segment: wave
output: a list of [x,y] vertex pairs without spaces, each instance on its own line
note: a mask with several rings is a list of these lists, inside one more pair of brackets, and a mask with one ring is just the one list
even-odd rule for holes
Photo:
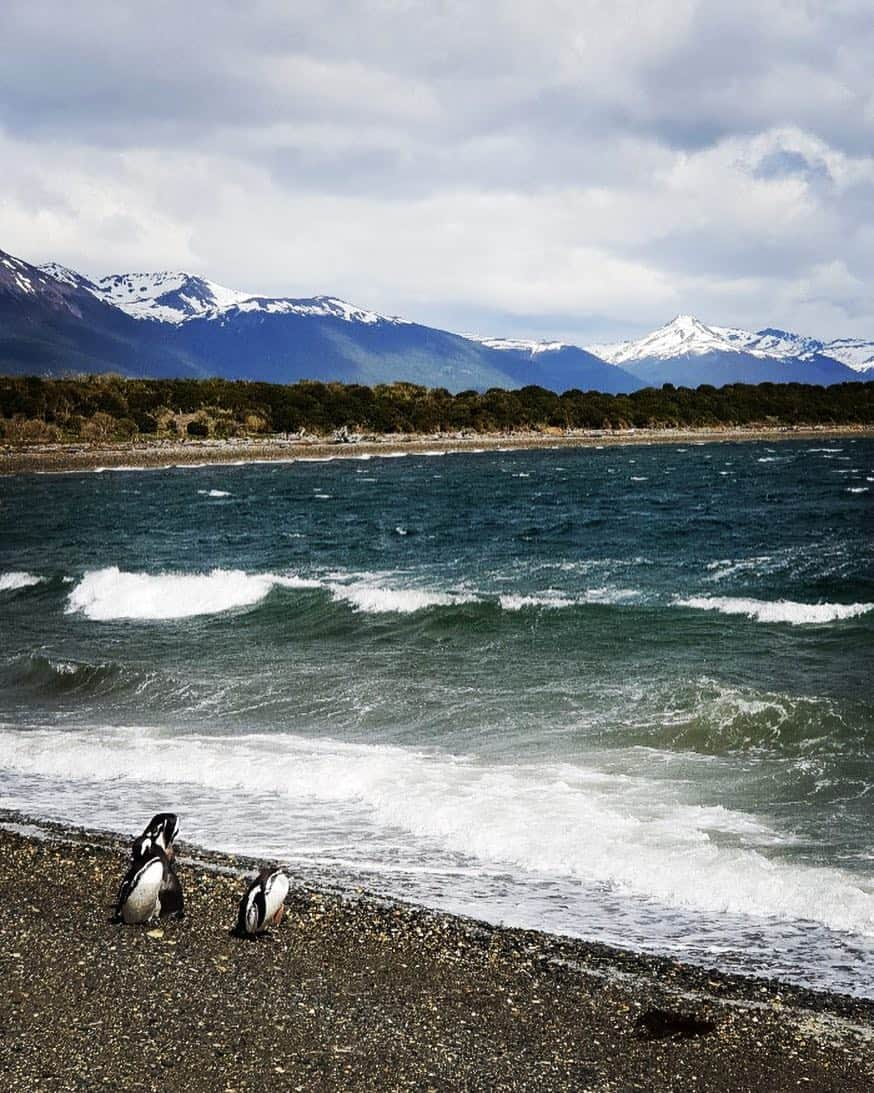
[[807,604],[785,600],[767,601],[743,598],[700,596],[673,600],[675,606],[717,612],[728,615],[743,615],[758,622],[769,623],[786,623],[792,625],[820,625],[861,616],[874,610],[874,604],[866,603],[843,604],[831,603]]
[[[303,817],[320,816],[351,853],[371,854],[373,839],[394,840],[390,845],[436,847],[488,867],[505,866],[519,873],[564,877],[593,887],[698,912],[729,913],[818,922],[833,929],[874,937],[874,894],[868,883],[842,870],[786,861],[763,850],[787,842],[787,837],[749,814],[727,808],[683,803],[671,787],[630,775],[613,775],[567,762],[509,766],[383,745],[360,745],[288,735],[169,737],[149,730],[131,729],[95,732],[7,731],[1,766],[17,775],[47,777],[77,788],[69,796],[91,810],[96,800],[108,819],[117,822],[118,799],[127,799],[138,785],[162,801],[175,799],[191,819],[188,827],[213,844],[230,842],[241,852],[252,851],[245,839],[264,829],[263,801],[270,800],[270,835],[303,856],[313,849],[302,843]],[[89,811],[88,823],[107,822]]]
[[44,578],[32,574],[28,572],[18,571],[6,572],[0,575],[0,592],[9,591],[16,591],[25,588],[34,586],[43,582]]
[[200,495],[212,498],[224,498],[230,496],[229,490],[227,491],[216,489],[210,489],[208,490],[200,489],[196,492]]
[[360,612],[377,614],[388,613],[408,614],[434,607],[447,607],[480,602],[476,595],[469,593],[455,593],[431,591],[412,588],[394,589],[363,583],[356,583],[348,585],[334,584],[329,586],[333,600],[344,601]]
[[730,685],[716,679],[704,677],[687,680],[672,680],[668,686],[654,689],[648,707],[632,692],[635,714],[618,732],[622,746],[641,746],[662,751],[685,751],[711,756],[770,753],[782,763],[791,760],[797,773],[810,773],[810,763],[846,762],[850,756],[867,757],[874,743],[874,727],[867,712],[830,698],[809,696]]
[[155,574],[124,572],[113,566],[86,574],[68,595],[67,613],[81,613],[93,621],[108,621],[120,619],[147,620],[177,619],[217,613],[251,606],[261,601],[277,586],[296,588],[318,587],[318,583],[293,576],[279,576],[272,574],[251,575],[242,571],[215,569],[206,574],[161,573]]
[[4,688],[13,688],[37,692],[42,695],[88,694],[93,696],[107,694],[127,685],[134,687],[148,677],[125,671],[120,665],[108,662],[94,664],[63,660],[55,660],[39,654],[19,657],[1,666],[0,673]]
[[93,621],[134,620],[151,621],[180,619],[256,607],[275,589],[320,590],[337,603],[345,604],[363,614],[409,614],[434,608],[449,608],[472,604],[490,604],[511,612],[529,608],[553,609],[629,603],[641,597],[639,590],[627,588],[597,587],[570,595],[552,589],[528,594],[491,595],[477,590],[428,588],[407,584],[404,575],[334,571],[315,578],[269,573],[251,574],[238,570],[215,569],[204,574],[164,572],[156,574],[123,571],[114,566],[86,573],[67,596],[66,613],[79,613]]
[[532,594],[504,594],[499,597],[499,603],[502,609],[509,611],[517,611],[530,608],[559,609],[601,604],[606,605],[622,604],[640,597],[641,593],[634,589],[620,589],[606,587],[590,589],[578,596],[570,596],[554,590]]

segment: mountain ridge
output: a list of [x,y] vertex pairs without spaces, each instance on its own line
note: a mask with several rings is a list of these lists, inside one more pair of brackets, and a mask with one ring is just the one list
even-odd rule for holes
[[770,327],[756,332],[707,324],[684,314],[636,341],[584,347],[557,340],[532,340],[457,334],[365,309],[331,295],[297,298],[249,294],[183,271],[110,274],[95,280],[53,261],[37,267],[0,250],[0,370],[47,375],[112,371],[134,376],[208,376],[288,382],[312,378],[370,385],[401,380],[454,391],[539,385],[555,391],[574,389],[622,393],[644,386],[774,382],[833,383],[874,377],[874,341],[841,338],[829,343]]

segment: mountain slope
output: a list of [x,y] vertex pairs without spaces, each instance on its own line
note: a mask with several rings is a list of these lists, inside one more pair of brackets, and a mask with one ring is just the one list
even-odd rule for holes
[[143,337],[139,325],[125,313],[94,295],[92,283],[74,272],[54,266],[51,273],[0,251],[0,371],[13,374],[59,375],[64,373],[117,371],[127,375],[160,376],[205,374],[199,366],[177,358],[173,353]]
[[574,388],[581,390],[597,390],[609,393],[626,393],[641,387],[641,380],[622,367],[605,361],[591,352],[575,346],[559,342],[537,342],[492,338],[476,338],[483,346],[503,356],[503,368],[519,385],[536,384],[552,390],[562,391]]

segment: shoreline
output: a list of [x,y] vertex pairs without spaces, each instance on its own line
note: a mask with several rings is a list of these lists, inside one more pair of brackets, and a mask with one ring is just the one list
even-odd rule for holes
[[88,445],[74,443],[0,447],[0,475],[85,472],[103,469],[163,469],[188,466],[337,459],[438,453],[442,454],[504,450],[554,449],[661,444],[699,444],[721,442],[848,439],[874,436],[874,428],[866,426],[803,426],[766,428],[634,429],[618,432],[591,430],[462,435],[454,434],[385,434],[355,442],[338,442],[323,437],[285,438],[276,436],[259,440],[150,440]]
[[146,1089],[437,1089],[710,1090],[869,1090],[874,1082],[874,1001],[733,975],[588,942],[478,922],[359,891],[337,892],[293,874],[286,919],[267,942],[240,942],[227,935],[251,860],[179,844],[179,867],[188,913],[182,922],[163,920],[157,929],[109,925],[109,910],[127,859],[129,840],[0,810],[0,893],[9,912],[0,919],[0,1070],[8,1089],[108,1087]]

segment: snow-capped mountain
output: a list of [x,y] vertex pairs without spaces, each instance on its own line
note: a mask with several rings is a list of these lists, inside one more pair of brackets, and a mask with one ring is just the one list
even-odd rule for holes
[[618,393],[667,382],[685,385],[773,382],[835,383],[874,374],[874,342],[846,339],[826,344],[773,328],[754,332],[705,324],[686,314],[638,341],[587,349],[562,342],[458,335],[364,309],[329,295],[303,299],[261,296],[225,287],[187,272],[123,273],[94,280],[55,262],[37,267],[0,250],[0,371],[44,375],[113,371],[132,376],[214,376],[285,383],[308,379],[375,384],[400,380],[453,390],[522,387],[533,383],[559,392],[573,388]]
[[874,368],[874,342],[846,339],[827,342],[773,328],[752,332],[737,328],[708,325],[690,315],[678,315],[669,323],[640,339],[611,345],[591,345],[589,351],[614,364],[626,364],[653,359],[672,360],[681,357],[702,356],[716,352],[745,354],[762,359],[809,361],[819,357],[827,357],[857,371]]
[[134,318],[176,324],[200,317],[219,319],[234,309],[241,311],[335,317],[346,321],[370,324],[381,323],[406,323],[402,319],[380,315],[375,312],[359,308],[335,297],[321,296],[303,299],[265,297],[228,288],[217,283],[188,273],[171,271],[113,274],[94,282],[56,263],[48,263],[38,268],[60,282],[86,289],[102,301],[113,305]]

